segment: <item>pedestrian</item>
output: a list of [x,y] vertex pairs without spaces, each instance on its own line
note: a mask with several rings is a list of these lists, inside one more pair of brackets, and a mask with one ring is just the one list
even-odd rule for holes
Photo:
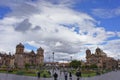
[[58,76],[59,75],[55,72],[53,76],[54,78],[54,80],[57,80]]
[[80,80],[81,75],[81,71],[80,70],[76,72],[77,80]]
[[70,71],[69,76],[70,80],[72,80],[72,73]]
[[62,72],[60,69],[60,77],[62,73]]
[[65,74],[65,80],[67,80],[68,76],[67,72],[65,72],[64,76]]
[[40,80],[40,72],[39,70],[37,74],[38,80]]

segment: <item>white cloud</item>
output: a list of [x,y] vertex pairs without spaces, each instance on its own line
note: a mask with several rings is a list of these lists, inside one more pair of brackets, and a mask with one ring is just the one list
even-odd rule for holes
[[120,37],[120,32],[117,32],[118,37]]
[[[61,60],[62,59],[58,57],[61,55],[64,59],[65,56],[65,58],[69,59],[68,56],[71,55],[75,55],[73,56],[74,58],[77,56],[76,60],[77,59],[79,59],[79,57],[78,55],[84,53],[85,50],[84,47],[86,48],[85,44],[90,44],[93,46],[91,47],[96,47],[96,45],[102,43],[109,37],[114,36],[114,33],[112,32],[108,32],[102,27],[97,27],[96,24],[97,21],[87,14],[82,12],[77,12],[70,8],[70,5],[60,2],[57,5],[49,2],[41,1],[41,0],[37,2],[29,2],[23,1],[19,2],[12,2],[6,4],[9,5],[13,11],[9,14],[2,20],[0,20],[0,30],[1,32],[0,37],[2,37],[1,42],[0,40],[1,45],[0,46],[2,51],[13,51],[15,48],[16,44],[17,44],[20,42],[27,43],[31,45],[36,47],[40,47],[40,46],[45,49],[45,54],[46,58],[54,51],[56,54],[57,60]],[[74,31],[76,29],[76,25],[78,28],[78,33]],[[80,58],[81,58],[85,55],[81,55],[81,56]],[[67,27],[63,25],[63,24],[67,25]],[[69,29],[70,25],[72,25],[71,28],[70,27]],[[5,1],[9,2],[7,0]],[[62,55],[64,55],[64,57],[63,57]]]
[[118,16],[120,16],[120,7],[112,9],[98,9],[100,8],[96,9],[95,10],[94,8],[92,13],[97,16],[101,18],[110,18]]
[[112,37],[116,36],[116,32],[114,32],[108,31],[107,33],[108,37]]
[[119,56],[117,55],[120,55],[119,51],[120,52],[119,46],[120,47],[119,43],[120,45],[120,39],[117,40],[114,40],[108,41],[106,45],[103,46],[104,50],[108,53],[109,56],[114,57],[117,59],[119,59]]

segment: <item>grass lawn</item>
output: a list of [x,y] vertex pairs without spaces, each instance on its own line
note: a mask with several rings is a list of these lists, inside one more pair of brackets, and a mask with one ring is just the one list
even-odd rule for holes
[[[5,70],[0,70],[0,73],[6,73],[20,75],[28,76],[32,76],[36,77],[37,75],[37,71],[35,70],[14,70],[9,72]],[[96,76],[96,72],[94,71],[89,71],[85,70],[87,71],[82,71],[82,77],[91,77]],[[50,73],[46,70],[41,70],[40,72],[40,76],[43,77],[47,78],[51,77],[51,74],[48,74]],[[72,74],[76,75],[74,74],[76,74],[76,70],[72,70]],[[103,71],[103,74],[106,72],[108,71]]]
[[[19,75],[32,76],[37,76],[37,71],[19,71],[15,73]],[[40,76],[43,77],[48,78],[52,76],[47,72],[49,71],[44,70],[42,71],[40,71]]]
[[96,76],[96,73],[92,72],[94,73],[84,73],[83,72],[82,77],[89,77]]
[[0,69],[0,73],[5,73],[8,72],[3,70],[1,71]]
[[[82,72],[82,77],[91,77],[96,76],[96,72],[94,71],[82,71],[81,74]],[[74,70],[71,72],[75,75],[76,74],[76,70]]]
[[[33,77],[37,76],[37,71],[35,70],[15,70],[14,72],[14,70],[10,72],[9,72],[5,70],[0,70],[0,73],[6,73],[19,75],[30,76],[35,76]],[[52,76],[47,72],[49,71],[43,70],[40,72],[40,76],[43,77],[48,78]]]

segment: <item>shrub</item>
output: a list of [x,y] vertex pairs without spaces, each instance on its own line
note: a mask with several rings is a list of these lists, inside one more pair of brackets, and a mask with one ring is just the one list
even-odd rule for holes
[[23,71],[19,71],[15,74],[19,75],[23,75],[25,73]]

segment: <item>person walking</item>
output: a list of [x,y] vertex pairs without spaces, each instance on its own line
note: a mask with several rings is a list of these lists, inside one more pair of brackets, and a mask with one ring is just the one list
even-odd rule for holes
[[64,76],[65,74],[65,80],[67,80],[68,76],[68,72],[67,74],[66,70]]
[[60,77],[62,73],[62,72],[60,69]]
[[53,76],[54,78],[54,80],[57,80],[58,76],[59,75],[55,72]]
[[77,80],[80,80],[81,75],[81,71],[80,70],[76,72]]
[[72,80],[72,73],[70,71],[69,75],[69,79]]
[[40,80],[40,72],[39,70],[37,74],[38,80]]

